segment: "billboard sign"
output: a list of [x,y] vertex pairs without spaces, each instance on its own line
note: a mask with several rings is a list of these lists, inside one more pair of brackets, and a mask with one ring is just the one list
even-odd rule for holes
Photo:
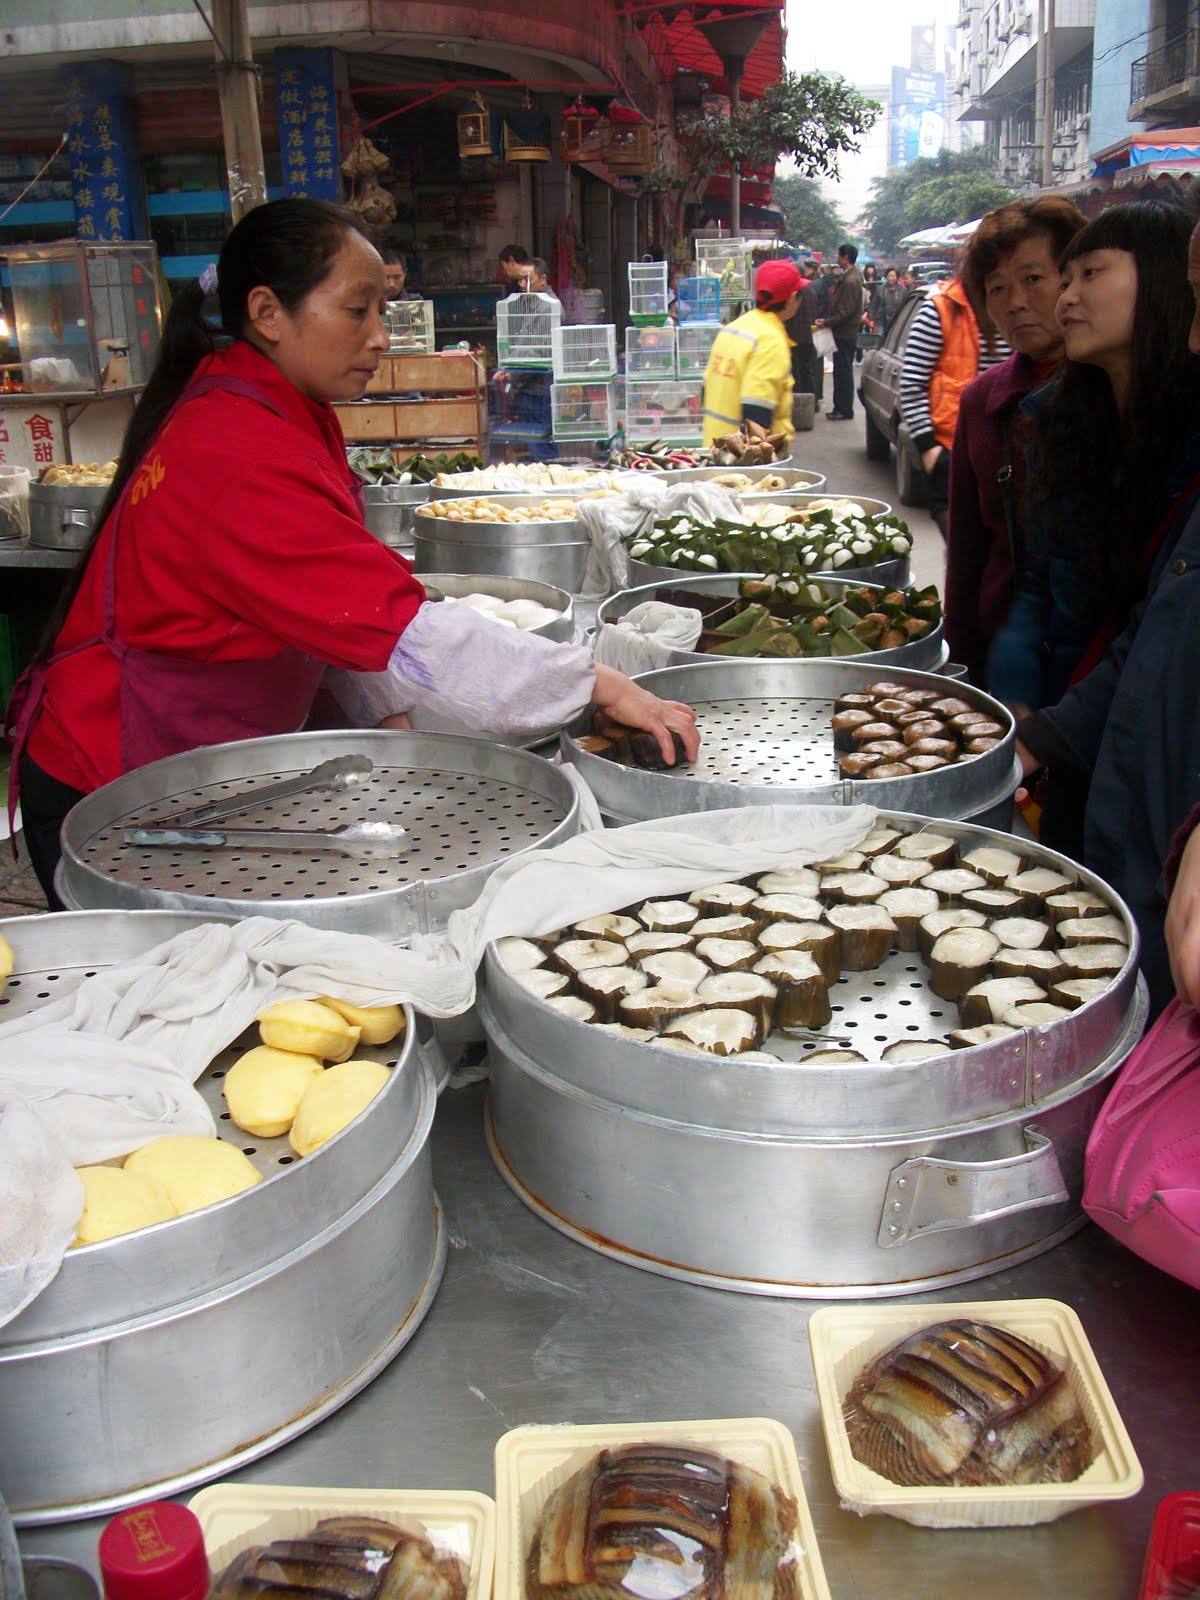
[[934,157],[940,153],[946,142],[945,103],[945,73],[929,73],[893,66],[889,120],[889,167],[903,167],[919,157]]

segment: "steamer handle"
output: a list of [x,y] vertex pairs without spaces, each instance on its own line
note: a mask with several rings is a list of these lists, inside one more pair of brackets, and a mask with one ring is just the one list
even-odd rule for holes
[[893,1248],[932,1232],[976,1226],[1023,1211],[1070,1201],[1052,1141],[1031,1123],[1023,1129],[1025,1149],[1021,1155],[980,1162],[955,1162],[931,1156],[917,1156],[895,1167],[889,1177],[877,1239],[879,1248]]

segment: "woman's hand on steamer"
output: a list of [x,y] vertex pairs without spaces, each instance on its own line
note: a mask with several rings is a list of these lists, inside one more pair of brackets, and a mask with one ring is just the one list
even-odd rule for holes
[[674,764],[675,754],[672,734],[677,732],[683,743],[686,759],[694,761],[700,742],[694,710],[686,704],[660,699],[623,674],[609,667],[597,664],[593,703],[616,721],[654,734],[667,764]]

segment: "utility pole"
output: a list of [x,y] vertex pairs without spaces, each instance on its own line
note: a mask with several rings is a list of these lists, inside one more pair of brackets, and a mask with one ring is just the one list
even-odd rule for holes
[[260,120],[260,80],[253,59],[246,0],[212,0],[212,30],[217,52],[217,75],[232,218],[235,223],[247,212],[267,200]]
[[1055,182],[1053,165],[1055,114],[1055,0],[1039,0],[1039,31],[1037,49],[1037,88],[1035,110],[1035,126],[1041,138],[1041,184],[1048,189]]

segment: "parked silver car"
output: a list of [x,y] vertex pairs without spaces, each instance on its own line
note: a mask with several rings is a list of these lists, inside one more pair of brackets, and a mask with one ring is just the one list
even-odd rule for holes
[[900,381],[904,345],[912,318],[925,297],[925,289],[912,289],[901,303],[893,322],[878,348],[863,352],[858,392],[865,418],[866,452],[871,460],[886,461],[895,446],[897,495],[901,505],[918,506],[925,504],[925,482],[918,453],[902,421],[900,405]]

